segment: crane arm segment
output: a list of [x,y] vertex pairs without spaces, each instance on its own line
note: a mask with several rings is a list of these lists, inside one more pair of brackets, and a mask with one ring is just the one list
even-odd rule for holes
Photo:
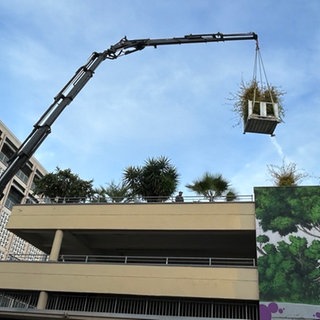
[[158,39],[143,39],[129,40],[125,37],[105,51],[99,53],[95,52],[90,56],[88,62],[77,70],[75,74],[55,97],[53,102],[45,112],[35,124],[33,130],[9,160],[7,168],[0,177],[0,200],[3,196],[3,193],[7,185],[14,176],[27,162],[49,134],[51,131],[51,126],[63,111],[73,100],[94,74],[95,69],[106,59],[116,59],[121,56],[129,54],[143,49],[150,46],[156,48],[157,46],[183,44],[192,44],[212,42],[234,41],[245,40],[258,40],[258,35],[252,32],[250,33],[228,34],[217,33],[213,34],[192,34],[181,37]]
[[121,55],[125,55],[145,48],[151,46],[155,48],[162,45],[192,44],[212,42],[236,41],[243,40],[258,40],[258,36],[255,32],[246,33],[224,34],[220,33],[210,34],[193,34],[187,35],[183,37],[179,37],[159,39],[143,39],[129,40],[125,37],[116,44],[112,46],[107,50],[102,53],[105,57],[105,58],[112,59],[118,58]]

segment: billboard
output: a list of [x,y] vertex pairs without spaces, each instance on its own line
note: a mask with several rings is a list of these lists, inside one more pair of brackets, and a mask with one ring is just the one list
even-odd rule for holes
[[294,187],[255,187],[254,189],[257,223],[257,242],[260,300],[260,320],[283,319],[320,319],[320,186],[296,186]]

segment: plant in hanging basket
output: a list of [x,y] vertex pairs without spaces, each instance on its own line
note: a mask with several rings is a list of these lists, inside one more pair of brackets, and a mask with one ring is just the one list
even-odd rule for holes
[[284,92],[273,86],[266,86],[260,85],[255,79],[249,83],[241,82],[239,91],[230,98],[234,101],[233,111],[239,115],[239,124],[241,120],[246,122],[248,118],[248,102],[249,100],[253,102],[253,114],[260,115],[260,102],[267,102],[267,114],[273,116],[274,116],[274,111],[272,103],[277,103],[279,112],[278,117],[282,120],[284,116],[284,111],[282,101],[282,97],[284,94]]

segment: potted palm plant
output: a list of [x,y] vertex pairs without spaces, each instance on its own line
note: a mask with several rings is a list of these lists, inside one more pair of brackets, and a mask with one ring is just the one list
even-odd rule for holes
[[223,197],[228,201],[234,201],[237,197],[236,193],[230,189],[230,183],[220,174],[212,174],[206,171],[203,176],[195,181],[191,184],[187,184],[186,187],[191,190],[195,192],[199,195],[202,195],[210,201],[208,202],[213,202],[217,198]]

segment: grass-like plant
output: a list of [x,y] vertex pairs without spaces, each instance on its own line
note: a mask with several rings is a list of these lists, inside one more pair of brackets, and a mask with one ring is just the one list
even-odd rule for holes
[[256,80],[252,80],[250,83],[241,82],[239,91],[232,96],[231,100],[235,101],[234,102],[233,107],[233,111],[239,115],[239,123],[242,121],[246,122],[248,118],[248,100],[254,101],[253,113],[259,115],[260,113],[260,107],[259,102],[267,102],[267,114],[272,116],[274,113],[273,107],[270,103],[278,103],[279,117],[281,121],[284,117],[284,111],[282,97],[285,93],[274,86],[270,86],[260,85]]

